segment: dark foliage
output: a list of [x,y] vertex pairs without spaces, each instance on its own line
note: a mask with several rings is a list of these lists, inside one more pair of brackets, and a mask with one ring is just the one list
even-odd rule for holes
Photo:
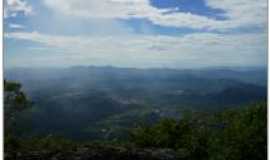
[[137,146],[141,147],[172,148],[179,151],[187,159],[218,159],[223,160],[227,159],[234,160],[259,160],[266,159],[267,149],[267,108],[265,103],[259,103],[243,109],[228,110],[217,114],[211,117],[200,117],[200,119],[189,117],[191,118],[183,119],[178,122],[174,120],[166,119],[151,127],[138,127],[131,133],[132,140]]
[[15,125],[14,123],[18,113],[22,112],[22,111],[27,109],[31,106],[30,102],[27,98],[23,91],[21,90],[21,86],[19,83],[7,81],[4,81],[4,111],[5,129],[8,130]]

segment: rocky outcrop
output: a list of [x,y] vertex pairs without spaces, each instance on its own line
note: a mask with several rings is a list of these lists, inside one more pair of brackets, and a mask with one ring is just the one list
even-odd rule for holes
[[72,151],[33,151],[21,152],[5,153],[5,160],[172,160],[181,159],[180,155],[176,154],[178,153],[173,150],[169,149],[143,149],[123,147],[107,146],[94,146],[96,147],[88,146],[80,147],[76,148]]

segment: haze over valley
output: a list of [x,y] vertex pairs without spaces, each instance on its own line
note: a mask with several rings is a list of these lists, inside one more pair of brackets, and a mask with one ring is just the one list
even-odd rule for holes
[[[60,68],[48,68],[38,69],[24,68],[10,69],[5,71],[5,76],[7,80],[20,82],[24,90],[31,100],[33,104],[33,109],[29,113],[25,113],[19,123],[24,128],[31,128],[31,136],[54,134],[60,136],[65,136],[76,139],[87,138],[92,134],[92,138],[120,138],[127,128],[135,127],[139,123],[153,123],[163,118],[169,117],[178,119],[187,112],[206,111],[221,111],[227,108],[233,108],[265,100],[266,98],[266,70],[263,68],[250,68],[244,70],[240,68],[219,68],[197,69],[182,70],[170,69],[146,69],[103,67],[85,67]],[[29,130],[19,133],[29,135]]]

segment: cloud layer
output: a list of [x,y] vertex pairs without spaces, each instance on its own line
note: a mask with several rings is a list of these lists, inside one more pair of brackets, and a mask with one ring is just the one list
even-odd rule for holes
[[33,13],[32,8],[33,7],[26,2],[27,1],[20,0],[4,0],[4,18],[15,17],[20,13],[21,13],[26,16],[31,14]]
[[[255,65],[259,63],[265,64],[266,58],[266,43],[267,37],[263,34],[219,35],[221,34],[201,33],[191,34],[181,37],[159,36],[132,36],[108,37],[54,36],[42,34],[35,32],[15,32],[4,35],[7,38],[30,41],[41,44],[47,48],[59,51],[63,53],[62,57],[73,59],[73,62],[68,62],[72,65],[84,65],[96,63],[103,63],[113,65],[136,67],[136,66],[145,67],[158,67],[162,66],[171,67],[191,67],[219,65]],[[47,54],[48,62],[45,64],[50,64],[52,60],[59,59],[58,55],[51,55]],[[85,62],[81,60],[89,60]]]
[[24,29],[26,27],[24,26],[19,24],[11,23],[9,24],[9,28],[14,29]]
[[[216,17],[224,17],[218,19],[194,12],[182,12],[181,5],[170,8],[158,8],[153,6],[149,0],[49,0],[35,1],[31,3],[26,0],[5,0],[5,21],[11,17],[12,21],[7,21],[7,29],[5,35],[5,45],[6,63],[10,66],[20,66],[24,65],[43,66],[104,65],[111,65],[123,67],[155,67],[188,68],[211,66],[264,66],[267,62],[267,0],[204,0],[204,5],[213,10],[217,9],[225,12],[214,13]],[[25,16],[29,21],[22,23],[25,25],[20,25],[21,20],[19,14]],[[33,12],[35,5],[40,9],[34,16],[30,16]],[[191,29],[190,33],[184,29]],[[137,21],[126,21],[135,19]],[[50,17],[46,16],[50,13]]]
[[86,18],[120,19],[141,18],[146,19],[157,25],[175,27],[186,27],[195,29],[216,30],[223,30],[249,26],[256,27],[264,27],[267,22],[267,0],[219,0],[206,0],[206,5],[211,8],[220,9],[224,11],[225,20],[219,20],[200,15],[193,14],[186,12],[177,12],[177,8],[160,9],[152,6],[149,0],[93,0],[89,1],[83,0],[44,0],[45,5],[57,12],[70,16],[74,16]]

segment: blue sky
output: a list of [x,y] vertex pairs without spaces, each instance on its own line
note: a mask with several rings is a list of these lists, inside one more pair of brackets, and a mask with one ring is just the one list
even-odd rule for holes
[[267,62],[267,0],[222,0],[107,0],[9,0],[4,0],[4,30],[5,34],[4,41],[5,67],[65,67],[83,65],[95,65],[99,66],[108,65],[123,67],[152,68],[156,67],[177,68],[193,68],[223,66],[265,66]]

